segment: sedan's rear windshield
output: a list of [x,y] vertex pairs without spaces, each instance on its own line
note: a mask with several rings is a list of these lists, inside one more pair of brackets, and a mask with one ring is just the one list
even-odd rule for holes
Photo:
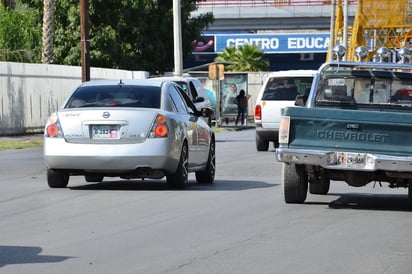
[[66,104],[65,108],[75,108],[98,107],[132,107],[155,108],[160,108],[160,97],[161,91],[159,87],[147,86],[136,86],[114,85],[106,85],[104,86],[87,86],[79,87],[73,94]]

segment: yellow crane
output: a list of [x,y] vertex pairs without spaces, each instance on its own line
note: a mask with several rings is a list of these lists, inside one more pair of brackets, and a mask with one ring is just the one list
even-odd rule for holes
[[[353,25],[347,27],[347,48],[346,61],[356,61],[355,49],[359,46],[365,46],[369,51],[367,60],[371,60],[378,48],[385,47],[389,49],[412,48],[412,0],[358,0]],[[343,44],[344,24],[342,0],[337,0],[335,23],[335,27],[333,35],[333,43],[330,43],[331,46]],[[331,60],[329,50],[327,60]]]

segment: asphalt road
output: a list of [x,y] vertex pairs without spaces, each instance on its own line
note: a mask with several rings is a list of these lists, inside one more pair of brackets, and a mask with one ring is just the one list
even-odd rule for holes
[[112,179],[100,184],[86,184],[82,177],[72,177],[67,189],[49,189],[46,180],[41,148],[0,152],[0,273],[195,273],[410,273],[412,266],[412,240],[409,236],[412,226],[411,209],[405,189],[395,190],[371,184],[363,188],[351,188],[342,182],[333,182],[328,196],[309,195],[305,205],[284,204],[280,183],[280,164],[275,161],[274,152],[255,152],[254,129],[217,133],[217,177],[213,186],[196,185],[192,176],[189,186],[183,190],[169,190],[164,181],[123,181]]

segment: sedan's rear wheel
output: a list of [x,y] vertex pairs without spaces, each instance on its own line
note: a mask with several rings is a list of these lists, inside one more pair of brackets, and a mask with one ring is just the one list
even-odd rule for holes
[[206,184],[211,184],[214,182],[216,166],[215,151],[215,141],[213,138],[210,145],[210,147],[208,160],[205,171],[200,171],[195,173],[196,177],[197,183]]
[[166,176],[167,182],[168,185],[175,188],[184,188],[188,181],[188,147],[186,143],[184,143],[182,149],[178,167],[175,173],[171,173]]
[[70,177],[69,174],[61,172],[58,172],[51,169],[47,169],[47,181],[50,188],[64,188],[68,185],[69,177]]
[[282,181],[283,185],[284,197],[286,203],[302,203],[306,200],[308,187],[308,178],[307,174],[303,165],[297,165],[293,163],[284,163],[282,171]]

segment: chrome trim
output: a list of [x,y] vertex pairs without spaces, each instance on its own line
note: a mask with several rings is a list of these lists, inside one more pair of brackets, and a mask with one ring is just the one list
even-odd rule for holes
[[283,148],[281,147],[276,149],[276,159],[280,162],[291,162],[299,164],[303,164],[320,166],[326,169],[345,170],[372,171],[381,170],[385,171],[406,172],[411,172],[412,168],[412,157],[395,156],[366,153],[367,163],[364,168],[356,167],[344,167],[333,164],[328,164],[327,160],[330,155],[342,151],[326,151],[318,150],[296,149]]

